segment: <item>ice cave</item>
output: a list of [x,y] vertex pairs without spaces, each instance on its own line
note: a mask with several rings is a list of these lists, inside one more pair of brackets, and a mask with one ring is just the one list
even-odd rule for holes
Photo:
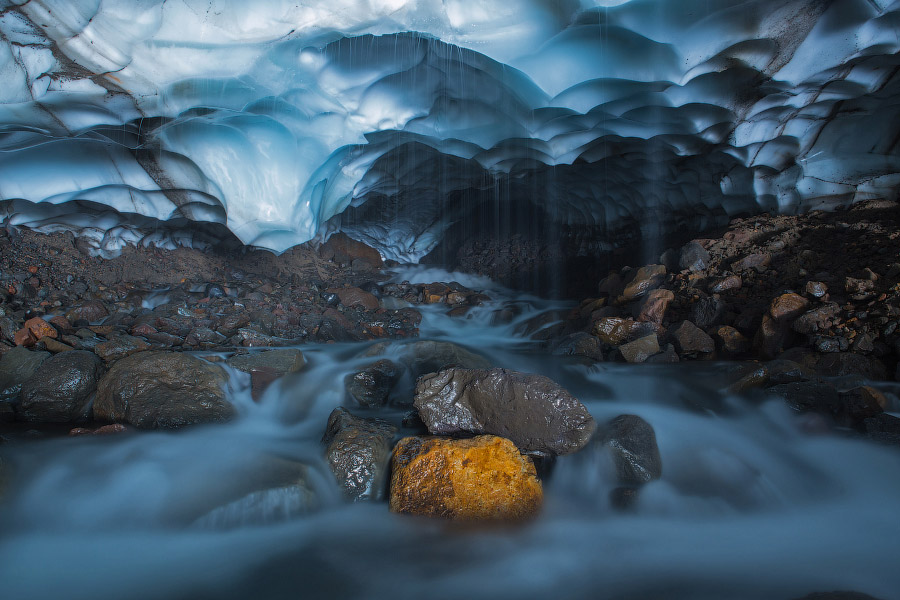
[[900,74],[900,0],[0,0],[0,590],[8,598],[512,598],[900,600]]

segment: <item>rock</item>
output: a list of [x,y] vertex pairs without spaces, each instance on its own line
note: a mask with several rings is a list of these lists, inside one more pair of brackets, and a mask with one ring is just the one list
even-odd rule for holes
[[835,303],[828,303],[817,307],[804,313],[795,319],[792,324],[793,330],[802,334],[811,335],[819,331],[831,328],[830,320],[840,313],[840,306]]
[[805,311],[809,304],[809,301],[796,293],[785,293],[774,299],[770,305],[769,314],[778,321],[788,320],[789,321],[797,318]]
[[717,328],[715,332],[715,339],[719,350],[726,354],[737,355],[745,353],[749,351],[751,346],[750,340],[733,327],[724,325]]
[[553,351],[553,355],[566,356],[576,356],[583,357],[591,361],[600,362],[604,360],[601,344],[597,338],[585,332],[576,332],[562,339]]
[[712,338],[690,321],[686,320],[670,332],[680,356],[697,356],[714,352],[715,348],[715,344]]
[[715,297],[701,298],[691,304],[691,321],[701,329],[706,330],[721,324],[725,314],[726,308],[726,303]]
[[124,425],[116,423],[102,426],[96,429],[92,429],[80,427],[71,429],[68,435],[74,437],[86,435],[109,435],[128,432],[129,428]]
[[649,364],[672,364],[680,362],[680,359],[675,349],[673,344],[667,344],[665,348],[660,352],[647,358],[645,362]]
[[629,341],[654,333],[661,331],[661,327],[657,324],[652,322],[637,322],[631,319],[626,319],[619,317],[602,317],[595,322],[592,328],[592,333],[599,338],[602,342],[611,346],[618,346]]
[[402,372],[400,366],[390,360],[384,359],[376,362],[355,373],[346,376],[344,381],[347,392],[359,405],[366,407],[386,406],[390,391],[397,382]]
[[94,348],[94,352],[105,361],[112,362],[149,349],[150,345],[143,339],[128,335],[123,334],[115,336],[107,342],[98,343]]
[[827,292],[828,287],[825,283],[818,281],[807,281],[805,288],[806,293],[816,298],[823,298]]
[[845,277],[845,291],[851,294],[851,297],[856,300],[864,300],[869,298],[874,294],[875,288],[875,281],[870,279],[858,279],[849,277]]
[[651,356],[658,353],[660,350],[656,334],[651,334],[628,343],[619,346],[619,350],[627,362],[632,363],[640,363],[644,362]]
[[767,313],[763,315],[760,326],[754,339],[754,343],[763,359],[773,359],[781,353],[786,347],[791,336],[790,323],[788,320],[779,321]]
[[811,369],[799,363],[789,360],[780,358],[768,362],[766,365],[768,372],[768,381],[769,385],[774,385],[814,380],[816,376],[815,372]]
[[[454,343],[425,340],[404,345],[400,359],[410,370],[413,378],[417,378],[421,375],[442,370],[446,368],[455,367],[466,369],[485,369],[493,366],[486,358]],[[378,343],[369,348],[362,356],[378,356],[384,354],[389,347],[388,343]]]
[[330,414],[323,441],[326,446],[326,459],[340,486],[350,500],[380,500],[384,498],[392,442],[397,428],[379,419],[366,419],[358,417],[339,407]]
[[377,250],[363,243],[353,239],[340,231],[332,236],[320,247],[320,255],[327,260],[333,259],[339,263],[357,266],[363,263],[371,268],[380,268],[383,264],[383,259]]
[[44,345],[47,350],[53,353],[61,353],[71,351],[75,348],[69,345],[51,338],[46,337],[41,339],[41,341]]
[[666,269],[664,265],[648,265],[638,269],[631,281],[626,284],[620,299],[620,303],[628,302],[642,296],[652,289],[659,287],[665,279],[666,273]]
[[185,338],[183,343],[188,346],[193,346],[207,349],[222,345],[227,341],[226,336],[207,327],[197,327],[192,329]]
[[752,368],[747,372],[745,371],[737,381],[728,386],[727,392],[731,394],[743,394],[762,387],[768,382],[768,369],[763,365],[752,365]]
[[710,285],[708,289],[710,293],[723,293],[728,291],[739,290],[742,286],[742,280],[740,276],[734,275],[716,279]]
[[674,292],[664,289],[656,289],[649,292],[640,304],[637,311],[636,320],[644,322],[652,322],[657,324],[661,324],[669,305],[674,299]]
[[102,361],[91,352],[78,350],[55,355],[42,363],[40,367],[22,386],[18,416],[21,420],[37,422],[75,422],[87,420],[91,413],[91,403],[99,381],[105,371]]
[[835,411],[839,404],[838,392],[834,387],[826,383],[812,382],[796,382],[772,386],[766,389],[768,393],[783,397],[792,408],[799,411],[816,410],[831,413]]
[[753,253],[731,264],[731,270],[737,272],[753,268],[760,269],[768,266],[771,261],[771,255],[767,253]]
[[816,364],[816,370],[820,375],[831,376],[858,375],[868,379],[879,380],[887,379],[887,369],[878,359],[850,352],[840,352],[822,357]]
[[842,423],[852,427],[863,428],[866,420],[875,417],[884,411],[888,403],[887,398],[878,390],[869,386],[861,386],[839,394],[840,402],[839,418]]
[[465,521],[518,521],[534,517],[540,509],[543,499],[543,491],[534,466],[529,458],[521,455],[513,443],[500,437],[486,435],[462,440],[424,437],[408,437],[401,440],[393,450],[390,507],[392,512]]
[[288,374],[298,372],[306,366],[306,360],[301,351],[294,349],[277,349],[253,353],[235,354],[225,362],[230,366],[251,375],[251,397],[258,401],[273,382]]
[[255,370],[263,368],[269,369],[281,375],[298,372],[306,366],[306,360],[302,352],[296,349],[276,349],[257,352],[236,354],[227,359],[226,363],[236,369],[250,374]]
[[561,455],[575,452],[587,444],[595,428],[594,420],[584,406],[563,388],[547,377],[500,369],[447,369],[440,372],[422,376],[417,380],[414,404],[431,433],[441,435],[464,433],[485,433],[498,435],[512,440],[523,451],[543,452]]
[[18,346],[4,353],[0,362],[0,401],[18,399],[23,384],[34,375],[42,363],[51,356],[49,352],[41,351],[30,351],[23,347]]
[[66,312],[65,316],[68,321],[74,324],[80,321],[85,321],[92,324],[100,321],[109,315],[109,312],[100,300],[93,300],[78,305]]
[[693,272],[702,271],[708,266],[710,258],[709,252],[701,245],[695,241],[691,241],[683,246],[680,251],[679,260],[679,267],[683,270],[688,270]]
[[372,294],[355,287],[348,288],[333,288],[326,291],[337,294],[341,304],[349,308],[361,308],[367,310],[375,310],[380,306],[377,298]]
[[227,373],[219,366],[205,362],[189,354],[162,351],[139,353],[119,360],[100,381],[93,409],[94,419],[104,421],[123,422],[144,429],[177,427],[201,423],[226,421],[234,415],[234,408],[225,398],[224,386],[228,378]]
[[606,424],[598,434],[599,442],[611,451],[615,467],[617,479],[620,483],[640,485],[660,478],[662,473],[661,457],[653,428],[641,417],[634,415],[620,415]]

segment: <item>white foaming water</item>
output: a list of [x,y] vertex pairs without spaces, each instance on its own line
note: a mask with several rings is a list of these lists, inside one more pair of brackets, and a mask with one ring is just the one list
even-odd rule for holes
[[[250,401],[247,376],[232,371],[231,394],[241,413],[233,423],[177,431],[13,442],[3,449],[13,468],[0,509],[0,579],[9,598],[343,598],[728,598],[732,599],[797,598],[814,591],[855,590],[886,600],[900,598],[896,558],[900,553],[900,521],[895,517],[900,496],[900,454],[897,449],[835,434],[805,434],[797,416],[776,400],[753,406],[722,394],[722,370],[715,365],[641,366],[602,364],[588,367],[564,357],[552,357],[515,335],[508,325],[492,325],[486,320],[449,320],[426,312],[422,335],[457,342],[503,367],[547,374],[584,402],[599,423],[623,413],[640,415],[655,428],[663,462],[663,477],[643,487],[633,512],[616,512],[608,496],[615,485],[609,456],[595,447],[558,459],[545,488],[545,507],[534,523],[512,528],[470,528],[390,514],[386,503],[345,503],[323,459],[321,439],[330,410],[345,402],[343,377],[374,359],[360,356],[370,344],[338,344],[304,347],[308,368],[273,385],[258,405]],[[358,415],[386,417],[398,424],[412,397],[408,392],[383,411],[348,407]],[[384,354],[399,360],[409,341],[389,342]]]

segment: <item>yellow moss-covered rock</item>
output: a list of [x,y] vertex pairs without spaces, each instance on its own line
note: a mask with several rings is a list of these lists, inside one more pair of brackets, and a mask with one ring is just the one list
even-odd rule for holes
[[529,458],[522,455],[511,441],[497,436],[484,435],[469,439],[455,439],[436,437],[408,437],[400,440],[393,450],[390,507],[393,512],[468,521],[481,521],[486,520],[515,521],[530,518],[539,511],[543,498],[542,486],[536,475],[535,467]]

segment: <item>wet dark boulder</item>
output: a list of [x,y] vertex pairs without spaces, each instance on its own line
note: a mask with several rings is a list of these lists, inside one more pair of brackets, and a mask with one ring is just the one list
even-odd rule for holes
[[141,352],[118,361],[100,381],[93,409],[94,418],[101,421],[121,422],[145,429],[178,427],[201,423],[226,421],[234,415],[234,407],[226,400],[224,387],[229,377],[224,369],[188,354],[173,352]]
[[597,438],[602,445],[609,449],[614,463],[617,481],[626,485],[640,485],[660,478],[662,473],[662,462],[653,427],[638,415],[620,415],[607,423],[597,434]]
[[826,413],[834,413],[839,407],[839,398],[837,390],[831,385],[823,382],[807,381],[794,382],[775,385],[768,388],[767,393],[782,397],[794,409],[800,411],[813,410]]
[[21,398],[17,414],[20,420],[39,422],[77,422],[87,420],[91,413],[91,404],[100,379],[106,371],[102,361],[93,353],[81,350],[76,350],[55,355],[43,362],[38,370],[22,385]]
[[672,330],[670,334],[680,355],[685,356],[705,356],[714,352],[715,348],[715,343],[711,337],[689,320],[685,320]]
[[680,251],[679,258],[679,267],[683,270],[688,270],[693,272],[705,270],[708,265],[710,260],[710,254],[699,242],[691,241],[683,246]]
[[326,445],[326,459],[340,486],[347,497],[352,500],[380,500],[385,497],[388,469],[396,427],[379,419],[368,419],[355,416],[339,406],[330,415],[322,442]]
[[554,355],[582,357],[591,361],[602,362],[604,359],[602,346],[598,338],[585,332],[577,332],[565,337],[558,343],[553,351]]
[[4,354],[0,360],[0,401],[10,401],[18,398],[23,384],[37,371],[41,364],[51,356],[50,352],[40,351],[31,351],[18,345]]
[[578,451],[589,441],[596,425],[588,410],[561,386],[544,376],[501,369],[448,369],[419,377],[416,386],[414,404],[431,433],[441,435],[464,433],[498,435],[512,440],[522,451],[555,454],[568,454]]
[[345,376],[345,384],[348,395],[356,401],[360,406],[369,407],[383,406],[387,403],[389,394],[401,375],[401,368],[391,360],[383,359],[364,367],[361,371]]
[[817,362],[815,369],[821,376],[831,376],[858,375],[868,379],[879,380],[887,379],[887,370],[883,363],[875,358],[851,352],[841,352],[826,355]]

